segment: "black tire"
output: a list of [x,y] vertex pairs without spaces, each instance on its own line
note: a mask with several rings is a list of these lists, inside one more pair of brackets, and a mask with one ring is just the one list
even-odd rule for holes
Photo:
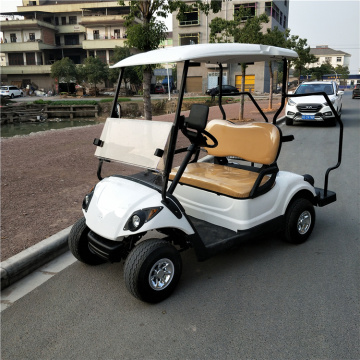
[[[139,243],[130,253],[126,260],[124,268],[124,276],[126,287],[133,296],[145,302],[152,303],[157,303],[169,297],[176,287],[181,275],[182,267],[182,261],[179,252],[167,241],[159,239],[150,239]],[[157,270],[159,276],[154,276]]]
[[14,94],[12,93],[10,97],[11,97],[12,100],[14,98]]
[[97,265],[107,262],[103,259],[102,259],[92,252],[90,250],[88,246],[88,238],[87,236],[89,231],[90,231],[86,224],[85,218],[81,218],[74,224],[70,232],[68,239],[68,243],[71,253],[80,261],[88,265]]
[[327,121],[327,125],[331,127],[335,127],[337,122],[336,118],[332,118],[328,120]]
[[315,224],[315,212],[313,204],[308,200],[303,198],[299,198],[290,204],[286,212],[285,219],[284,240],[289,243],[296,244],[300,244],[305,242],[310,236]]
[[289,126],[293,125],[293,119],[286,117],[285,120],[286,125],[291,125]]

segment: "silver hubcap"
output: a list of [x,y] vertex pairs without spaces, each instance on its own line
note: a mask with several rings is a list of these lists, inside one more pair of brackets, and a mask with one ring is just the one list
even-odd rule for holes
[[165,289],[171,282],[173,278],[174,274],[174,265],[172,261],[168,259],[164,258],[157,261],[153,266],[150,271],[149,276],[149,283],[152,289],[157,291]]
[[309,229],[311,225],[311,213],[307,210],[303,212],[302,213],[299,217],[297,224],[297,227],[299,234],[304,235]]

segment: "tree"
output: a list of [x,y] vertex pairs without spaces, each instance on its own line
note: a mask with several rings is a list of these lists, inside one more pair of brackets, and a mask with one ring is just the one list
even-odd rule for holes
[[[242,43],[261,44],[263,41],[262,24],[269,21],[268,17],[265,13],[258,16],[251,16],[250,11],[242,6],[240,6],[239,10],[235,13],[234,20],[226,20],[218,18],[213,19],[209,25],[210,29],[210,42],[230,42],[232,37],[233,41],[237,43]],[[242,79],[241,92],[244,92],[245,88],[245,80],[247,64],[241,64],[242,74]],[[244,114],[244,95],[242,95],[240,105],[239,120],[243,120]]]
[[[166,39],[166,33],[167,29],[164,22],[158,20],[157,17],[166,18],[167,15],[179,9],[178,19],[180,19],[185,13],[196,7],[205,12],[209,12],[210,10],[217,11],[221,10],[221,2],[214,0],[204,3],[199,0],[194,3],[189,5],[183,1],[169,0],[141,0],[139,1],[127,1],[126,6],[130,6],[130,11],[126,18],[125,26],[127,27],[127,45],[131,48],[135,48],[142,52],[153,50],[159,47],[160,43]],[[150,91],[152,70],[152,66],[143,66],[143,87],[144,111],[145,119],[152,120],[152,115]],[[119,0],[119,5],[125,6],[125,0]]]
[[338,76],[339,77],[344,79],[348,79],[350,72],[348,66],[344,66],[338,65],[335,69],[335,71]]
[[332,73],[334,72],[334,68],[328,63],[323,63],[325,64],[321,64],[321,66],[314,67],[310,69],[309,70],[310,73],[312,77],[316,78],[318,80],[322,80],[323,75]]
[[67,57],[60,59],[52,64],[51,69],[51,74],[50,74],[52,78],[57,78],[59,82],[63,82],[67,83],[67,89],[69,93],[69,84],[77,78],[77,71],[76,66],[72,60]]
[[89,57],[84,60],[84,64],[83,65],[79,71],[81,71],[85,81],[89,83],[94,85],[95,89],[95,96],[97,92],[96,84],[101,83],[101,82],[106,80],[108,77],[108,66],[99,59],[100,58],[94,57]]
[[[264,40],[263,44],[274,46],[283,47],[287,46],[286,45],[286,39],[289,35],[290,30],[288,29],[285,30],[285,33],[279,30],[277,26],[276,26],[272,29],[267,29],[267,31],[265,35],[264,36]],[[269,102],[269,109],[272,109],[273,91],[273,74],[272,61],[268,62],[270,77],[270,81]]]
[[293,61],[295,70],[297,71],[298,75],[298,84],[300,84],[300,79],[302,72],[306,70],[306,65],[317,62],[318,60],[315,55],[311,54],[310,53],[310,46],[307,45],[307,39],[304,39],[296,37],[298,38],[294,38],[294,43],[293,41],[292,49],[296,51],[299,57],[294,60]]
[[[137,86],[139,86],[142,82],[142,78],[141,69],[138,67],[126,67],[124,72],[123,79],[126,88],[128,87],[127,84],[131,84]],[[114,64],[132,55],[129,47],[125,46],[121,47],[116,46],[111,60]],[[109,81],[115,82],[118,80],[120,69],[118,68],[114,68],[109,70]]]

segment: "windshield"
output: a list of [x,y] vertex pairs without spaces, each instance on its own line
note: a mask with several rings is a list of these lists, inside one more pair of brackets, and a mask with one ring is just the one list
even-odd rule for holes
[[98,146],[94,155],[102,159],[119,162],[144,168],[163,171],[161,158],[155,155],[156,149],[164,150],[172,125],[172,123],[163,121],[154,121],[129,119],[107,118],[100,140],[103,142],[102,146]]
[[296,91],[295,94],[304,94],[320,92],[324,92],[328,95],[332,95],[334,94],[333,87],[331,84],[301,84]]

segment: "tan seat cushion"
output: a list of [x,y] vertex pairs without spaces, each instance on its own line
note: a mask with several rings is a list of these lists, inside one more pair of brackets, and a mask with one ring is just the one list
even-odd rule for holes
[[[207,163],[189,163],[186,169],[180,180],[180,184],[184,184],[236,198],[248,198],[258,176],[258,173],[217,164]],[[174,168],[171,173],[169,179],[173,180],[178,169],[179,168]],[[269,176],[265,176],[260,185],[264,184],[269,180]]]

